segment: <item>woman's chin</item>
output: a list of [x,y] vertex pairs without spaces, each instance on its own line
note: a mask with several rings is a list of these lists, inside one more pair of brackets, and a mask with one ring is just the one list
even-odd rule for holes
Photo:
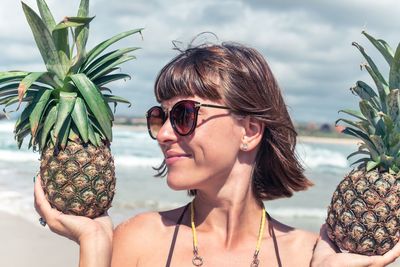
[[192,185],[188,184],[184,179],[175,179],[167,178],[167,183],[168,187],[175,191],[188,190],[192,189]]

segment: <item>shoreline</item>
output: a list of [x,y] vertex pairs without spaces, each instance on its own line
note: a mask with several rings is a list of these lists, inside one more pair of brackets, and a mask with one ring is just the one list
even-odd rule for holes
[[299,143],[305,143],[324,144],[331,144],[350,145],[356,145],[361,140],[350,138],[340,138],[326,137],[306,136],[299,136],[298,135],[297,140]]

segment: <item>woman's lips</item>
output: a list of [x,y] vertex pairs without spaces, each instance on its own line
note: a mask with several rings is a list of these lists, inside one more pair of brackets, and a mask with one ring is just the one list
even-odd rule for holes
[[165,160],[166,164],[169,165],[174,163],[180,160],[187,158],[191,157],[190,156],[189,154],[174,154],[170,153],[170,154],[167,153]]

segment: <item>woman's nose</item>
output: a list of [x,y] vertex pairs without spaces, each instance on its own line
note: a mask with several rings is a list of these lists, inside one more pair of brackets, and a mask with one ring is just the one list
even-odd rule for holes
[[156,138],[159,144],[164,144],[172,141],[176,141],[177,137],[175,132],[174,131],[170,121],[170,119],[167,119],[158,132]]

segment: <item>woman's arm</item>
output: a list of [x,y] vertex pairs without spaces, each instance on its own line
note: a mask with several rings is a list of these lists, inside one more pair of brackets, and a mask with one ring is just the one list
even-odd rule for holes
[[40,177],[38,176],[35,182],[34,194],[35,202],[35,209],[39,214],[47,223],[51,231],[68,238],[76,242],[80,245],[80,254],[79,267],[109,267],[111,262],[113,227],[110,217],[106,215],[93,219],[80,216],[67,215],[51,207],[45,196],[41,186]]
[[344,266],[349,267],[382,267],[394,262],[400,255],[400,242],[395,245],[392,249],[382,256],[365,256],[357,254],[349,253],[340,253],[336,246],[332,243],[327,235],[326,230],[326,224],[321,227],[319,240],[315,248],[312,259],[311,266],[314,267],[340,267]]

